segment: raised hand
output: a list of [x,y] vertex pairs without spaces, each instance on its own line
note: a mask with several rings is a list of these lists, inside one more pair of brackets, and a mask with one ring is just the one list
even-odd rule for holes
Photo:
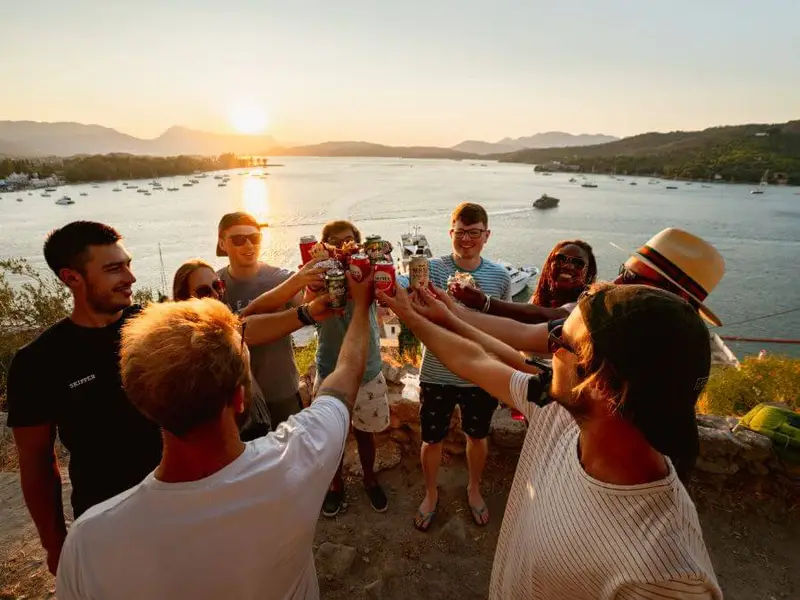
[[478,289],[469,285],[465,286],[458,284],[453,284],[449,288],[453,296],[469,308],[477,310],[482,309],[486,301],[486,297],[485,293]]
[[442,326],[447,326],[452,320],[455,316],[444,302],[437,297],[436,293],[427,288],[422,288],[414,293],[412,300],[412,305],[415,311],[426,318]]
[[318,286],[324,282],[325,269],[315,266],[319,263],[328,259],[321,257],[313,258],[313,259],[304,265],[302,265],[299,269],[291,278],[294,284],[300,289],[310,286]]
[[330,296],[326,293],[316,297],[307,306],[309,315],[317,322],[321,322],[334,315],[337,311],[329,307]]
[[374,281],[373,282],[374,269],[371,268],[369,274],[360,281],[354,279],[349,270],[345,274],[347,279],[347,283],[351,298],[354,302],[356,308],[368,308],[373,302],[375,298]]
[[376,297],[382,304],[392,310],[397,317],[404,321],[410,316],[414,315],[415,311],[411,303],[410,297],[406,289],[399,285],[396,288],[396,293],[394,297],[390,297],[383,292],[377,292]]

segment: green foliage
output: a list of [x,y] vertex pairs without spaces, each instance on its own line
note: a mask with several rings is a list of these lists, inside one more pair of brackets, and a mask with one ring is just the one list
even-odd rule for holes
[[721,368],[713,370],[700,404],[701,412],[722,415],[743,415],[759,403],[766,402],[783,402],[796,410],[800,409],[800,359],[777,356],[761,359],[754,357],[746,358],[741,364],[741,369]]
[[419,364],[421,359],[422,349],[421,343],[417,337],[401,321],[400,328],[400,333],[398,337],[398,353],[403,360],[411,364]]
[[306,374],[311,366],[315,365],[318,342],[316,336],[306,345],[294,348],[294,357],[298,372],[302,376]]
[[697,132],[646,133],[606,144],[575,148],[532,149],[499,156],[502,161],[540,164],[555,161],[577,166],[581,172],[632,174],[681,179],[712,180],[718,174],[725,181],[758,183],[766,172],[786,174],[788,184],[800,185],[800,120],[780,125],[751,125],[712,128]]

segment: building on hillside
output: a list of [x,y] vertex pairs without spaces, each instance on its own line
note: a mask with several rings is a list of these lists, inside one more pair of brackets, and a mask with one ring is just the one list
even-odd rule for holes
[[396,315],[390,313],[383,317],[382,320],[383,331],[381,337],[381,347],[399,347],[400,322]]

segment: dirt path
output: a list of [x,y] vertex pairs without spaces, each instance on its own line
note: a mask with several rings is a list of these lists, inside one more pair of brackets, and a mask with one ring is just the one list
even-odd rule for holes
[[[491,513],[491,523],[482,529],[471,523],[465,501],[467,474],[463,458],[450,459],[440,472],[441,498],[436,523],[427,535],[414,530],[410,521],[422,496],[423,482],[416,457],[405,457],[398,467],[379,475],[391,502],[387,514],[373,513],[358,479],[348,479],[347,507],[335,520],[320,518],[315,543],[331,542],[357,548],[356,558],[344,577],[326,577],[320,568],[320,583],[323,599],[352,600],[377,597],[396,600],[486,599],[493,555],[515,460],[491,453],[487,470],[485,498]],[[797,568],[800,551],[800,507],[750,493],[741,495],[700,486],[693,489],[707,544],[727,600],[774,600],[800,597],[800,572]],[[44,566],[44,556],[24,506],[16,473],[0,473],[0,599],[52,598],[53,580]],[[379,580],[379,595],[365,589]]]

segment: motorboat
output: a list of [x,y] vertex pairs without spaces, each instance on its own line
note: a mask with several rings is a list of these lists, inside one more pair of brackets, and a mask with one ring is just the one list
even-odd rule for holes
[[588,182],[581,184],[581,187],[586,188],[596,188],[599,186],[598,185],[592,182]]
[[48,198],[52,196],[48,193],[43,193],[42,192],[41,197],[45,197]]
[[220,183],[219,182],[218,187],[225,187],[227,186],[227,182],[226,184],[224,181]]
[[70,198],[71,197],[65,195],[57,200],[56,200],[55,204],[60,205],[71,205],[76,203]]
[[100,188],[100,185],[94,184],[96,185],[92,185],[92,188],[96,188],[94,189]]
[[48,193],[57,191],[57,188],[51,187],[47,188],[45,188],[45,192],[49,192]]
[[118,192],[122,191],[122,189],[118,187],[112,189],[113,192]]
[[191,187],[194,185],[191,183],[183,183],[182,186],[185,187]]
[[168,187],[167,190],[168,191],[170,192],[179,191],[179,188],[175,187]]
[[420,226],[414,226],[409,233],[401,234],[401,238],[400,245],[402,270],[408,273],[408,265],[412,257],[418,256],[422,256],[429,259],[433,257],[432,251],[425,235],[420,232]]
[[539,209],[545,209],[554,208],[558,206],[560,200],[545,193],[539,198],[533,202],[533,207]]
[[678,186],[672,186],[668,185],[667,187],[666,185],[666,189],[671,190],[677,190],[678,188]]
[[22,202],[23,200],[24,199],[20,197],[20,198],[15,199],[18,201],[16,202]]
[[632,182],[629,182],[629,185],[633,186],[638,185],[638,183],[634,181],[630,181]]
[[569,182],[572,183],[576,183],[578,180],[574,177],[573,177],[569,179]]
[[509,274],[511,281],[511,293],[512,297],[520,294],[539,273],[538,267],[517,267],[500,259],[497,263],[505,268]]
[[750,194],[755,195],[763,195],[764,193],[764,191],[760,189],[754,189],[750,191]]
[[81,192],[80,195],[81,196],[85,197],[89,195],[88,194],[87,192]]

